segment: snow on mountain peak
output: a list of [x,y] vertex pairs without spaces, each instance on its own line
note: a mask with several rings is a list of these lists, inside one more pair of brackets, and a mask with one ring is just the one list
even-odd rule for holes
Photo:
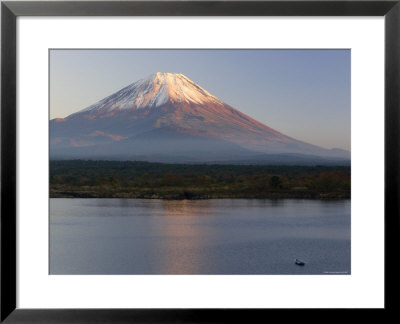
[[173,73],[157,72],[144,79],[139,80],[94,104],[78,112],[79,113],[85,112],[85,113],[98,111],[105,112],[110,112],[114,110],[137,109],[158,107],[168,103],[185,103],[204,104],[211,103],[221,105],[225,104],[221,100],[211,94],[183,74]]

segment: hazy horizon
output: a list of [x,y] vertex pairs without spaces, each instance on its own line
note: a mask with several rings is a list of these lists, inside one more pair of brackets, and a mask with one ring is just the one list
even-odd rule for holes
[[134,82],[157,72],[182,73],[217,97],[251,117],[287,135],[306,142],[327,148],[339,148],[350,150],[350,50],[50,50],[50,119],[67,116],[89,106]]

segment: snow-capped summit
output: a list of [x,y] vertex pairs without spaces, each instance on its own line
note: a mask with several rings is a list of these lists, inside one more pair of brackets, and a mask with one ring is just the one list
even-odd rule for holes
[[157,72],[143,79],[137,81],[92,105],[74,114],[87,113],[108,113],[115,110],[137,109],[158,107],[168,103],[182,103],[205,104],[209,103],[223,105],[223,101],[214,96],[184,75],[179,73],[173,73]]

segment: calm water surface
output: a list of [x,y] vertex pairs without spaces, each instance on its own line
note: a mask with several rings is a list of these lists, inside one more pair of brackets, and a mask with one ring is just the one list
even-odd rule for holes
[[[307,274],[350,273],[350,200],[332,201],[292,200],[227,199],[180,201],[133,199],[50,199],[50,274]],[[295,257],[304,260],[307,264],[303,267],[294,264]]]

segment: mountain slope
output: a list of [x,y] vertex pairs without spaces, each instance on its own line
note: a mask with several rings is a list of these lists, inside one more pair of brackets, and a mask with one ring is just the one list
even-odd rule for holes
[[154,161],[161,153],[165,157],[169,155],[173,162],[179,162],[179,159],[206,161],[211,159],[224,160],[235,160],[265,154],[281,154],[292,153],[334,158],[349,158],[349,152],[341,150],[328,150],[291,138],[253,119],[214,96],[182,74],[163,73],[159,72],[145,79],[136,82],[90,106],[67,117],[50,120],[50,150],[51,158],[103,158],[136,159],[141,156]]

